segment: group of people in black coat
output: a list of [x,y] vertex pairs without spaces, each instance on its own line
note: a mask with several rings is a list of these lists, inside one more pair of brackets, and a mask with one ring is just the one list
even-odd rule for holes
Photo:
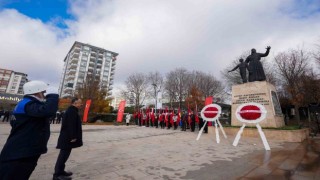
[[[47,153],[47,145],[50,135],[50,125],[49,118],[55,115],[58,109],[58,105],[59,97],[57,93],[49,92],[48,89],[47,84],[41,81],[31,81],[24,84],[23,88],[25,95],[22,100],[18,102],[13,112],[15,120],[11,121],[12,130],[5,144],[2,149],[0,156],[0,180],[28,180],[36,166],[41,154]],[[82,104],[81,99],[73,98],[70,106],[67,110],[62,120],[60,135],[58,141],[57,148],[60,150],[55,167],[55,171],[53,177],[54,180],[60,180],[71,179],[72,172],[65,172],[65,164],[71,152],[71,149],[82,146],[82,129],[80,116],[78,115],[78,111]]]

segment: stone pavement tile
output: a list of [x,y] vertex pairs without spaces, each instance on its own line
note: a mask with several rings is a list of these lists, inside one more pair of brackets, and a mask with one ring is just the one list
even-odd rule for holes
[[106,166],[104,166],[97,169],[97,170],[100,174],[104,174],[117,171],[117,170],[119,170],[114,167]]
[[284,153],[278,153],[274,154],[275,155],[271,154],[271,158],[270,161],[272,162],[281,163],[286,160],[289,156],[288,154]]
[[294,171],[297,167],[300,162],[295,160],[290,159],[286,159],[279,167],[279,169],[285,170],[289,170]]
[[259,168],[259,167],[255,169],[248,173],[245,177],[249,178],[262,177],[267,175],[271,173],[273,171],[265,168]]
[[150,177],[151,176],[144,173],[140,171],[142,170],[138,170],[140,169],[136,167],[135,168],[122,170],[119,170],[115,172],[121,179],[136,179],[138,180],[145,177],[149,176],[151,180],[152,176]]
[[311,177],[301,176],[297,174],[295,174],[289,178],[291,179],[289,180],[314,180],[314,177]]
[[314,179],[320,179],[320,168],[318,168],[318,169],[315,173]]
[[285,170],[279,169],[274,170],[270,175],[269,173],[268,178],[269,176],[272,177],[280,177],[287,178],[287,179],[293,175],[294,173],[294,171]]
[[258,167],[261,168],[268,170],[273,171],[279,167],[281,163],[282,162],[276,162],[270,161],[268,162],[263,164]]
[[79,170],[77,171],[73,169],[70,170],[73,172],[72,178],[77,179],[92,179],[92,177],[97,175],[100,174],[98,170],[92,169],[82,169],[80,172]]
[[119,175],[114,172],[110,172],[106,173],[93,175],[90,177],[90,179],[95,180],[120,180],[120,179]]

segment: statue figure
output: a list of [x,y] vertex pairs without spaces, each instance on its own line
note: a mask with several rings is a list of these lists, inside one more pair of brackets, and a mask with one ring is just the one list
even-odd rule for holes
[[260,53],[257,53],[255,49],[252,49],[251,51],[251,55],[250,55],[247,57],[245,62],[248,63],[249,78],[249,82],[260,81],[265,81],[266,79],[266,78],[263,67],[260,61],[261,57],[265,57],[268,56],[269,53],[271,48],[270,46],[267,46],[266,51],[264,54]]
[[229,71],[227,72],[231,72],[237,69],[238,68],[239,68],[241,77],[244,84],[245,83],[247,82],[247,75],[246,71],[248,67],[247,62],[246,64],[242,58],[238,60],[240,61],[238,62],[240,62],[236,67]]

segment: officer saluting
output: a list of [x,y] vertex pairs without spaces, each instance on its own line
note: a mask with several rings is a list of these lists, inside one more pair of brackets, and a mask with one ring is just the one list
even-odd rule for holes
[[47,144],[50,134],[50,129],[49,118],[55,115],[58,109],[58,104],[59,98],[58,94],[49,94],[45,95],[48,85],[41,81],[31,81],[26,83],[23,87],[25,95],[22,100],[18,103],[13,112],[16,120],[12,121],[12,129],[0,155],[0,180],[24,180],[29,178],[36,166],[40,155],[47,152]]

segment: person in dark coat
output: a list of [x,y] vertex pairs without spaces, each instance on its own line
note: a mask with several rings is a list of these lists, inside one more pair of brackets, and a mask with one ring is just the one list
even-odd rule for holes
[[10,113],[11,115],[10,111],[5,111],[4,113],[4,117],[2,121],[3,122],[7,121],[8,122],[10,118]]
[[82,104],[82,100],[77,98],[73,98],[71,101],[71,107],[70,105],[64,114],[64,115],[62,119],[61,129],[57,145],[57,149],[60,149],[60,152],[58,156],[57,161],[55,165],[55,171],[53,177],[54,180],[72,179],[70,178],[73,172],[69,172],[65,171],[65,164],[69,157],[71,153],[72,148],[75,148],[80,147],[83,145],[82,136],[82,124],[81,119],[79,115],[79,109],[81,108]]
[[[49,139],[50,133],[49,117],[54,116],[58,108],[58,104],[59,98],[58,94],[48,92],[46,83],[39,81],[31,81],[24,84],[23,89],[25,95],[22,100],[18,102],[13,112],[15,119],[11,121],[12,128],[9,136],[0,154],[0,180],[25,180],[29,178],[37,165],[38,160],[41,154],[47,153],[47,143]],[[44,95],[47,89],[47,96]]]
[[204,129],[204,133],[208,133],[208,122],[206,123],[205,122],[201,116],[200,114],[199,116],[199,130],[201,130],[201,129],[205,123],[207,125],[205,125]]

